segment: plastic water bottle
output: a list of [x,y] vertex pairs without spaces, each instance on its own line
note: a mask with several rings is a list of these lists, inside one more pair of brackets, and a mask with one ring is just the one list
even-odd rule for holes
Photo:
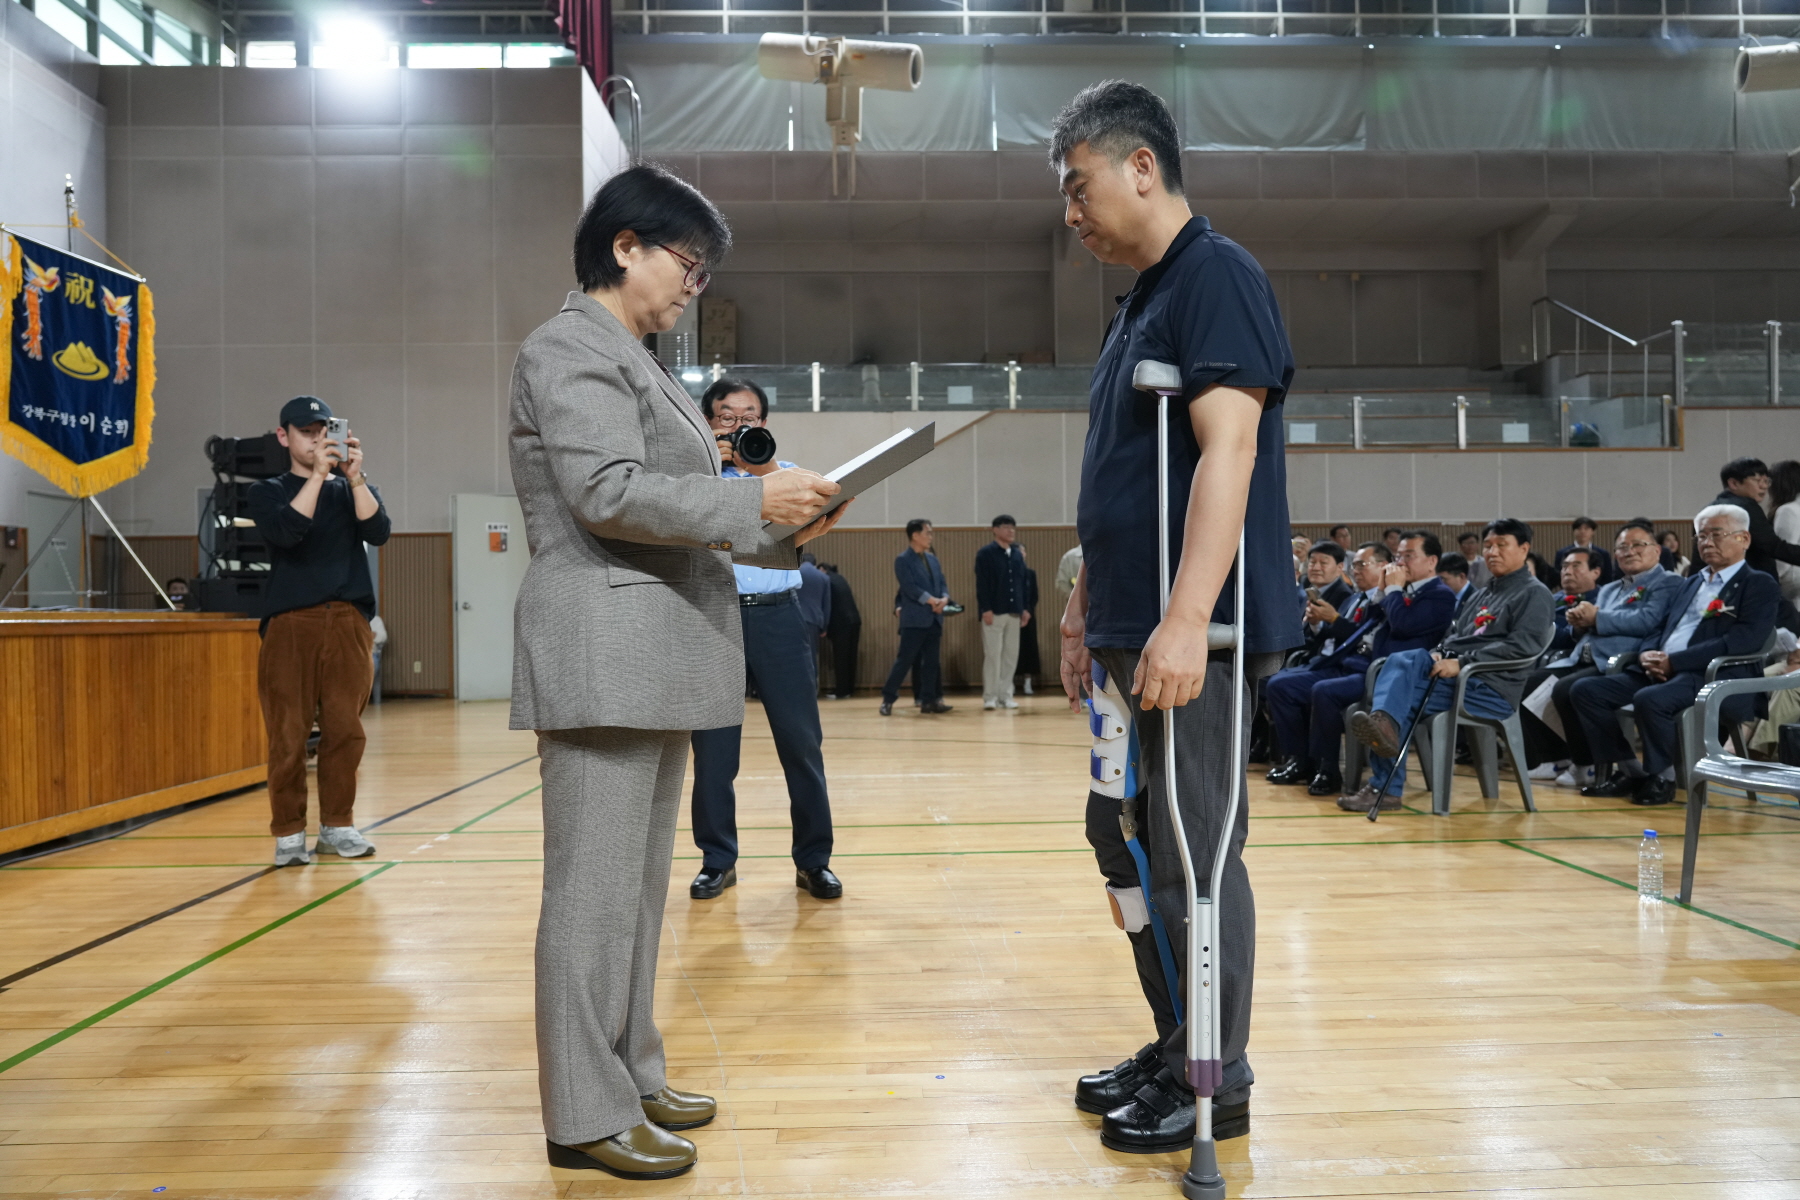
[[1638,892],[1641,901],[1660,901],[1663,896],[1663,853],[1657,831],[1653,829],[1646,829],[1638,851]]

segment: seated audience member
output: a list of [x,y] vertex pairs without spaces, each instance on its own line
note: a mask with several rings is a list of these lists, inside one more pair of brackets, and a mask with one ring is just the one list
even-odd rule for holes
[[[1412,649],[1428,647],[1440,641],[1453,618],[1456,598],[1436,575],[1441,548],[1435,536],[1423,531],[1405,531],[1399,553],[1383,574],[1383,619],[1376,628],[1367,661]],[[1308,788],[1310,795],[1326,797],[1342,793],[1342,779],[1339,763],[1344,711],[1364,695],[1364,673],[1321,679],[1312,685],[1309,696],[1308,754],[1315,771]],[[1305,709],[1288,717],[1305,719]]]
[[195,611],[199,608],[196,597],[191,593],[188,581],[182,577],[172,577],[166,581],[163,588],[164,593],[178,610]]
[[[1311,545],[1306,559],[1304,581],[1305,587],[1318,589],[1320,601],[1335,611],[1353,595],[1353,588],[1342,579],[1345,552],[1335,541],[1321,541]],[[1329,632],[1330,622],[1321,619],[1317,621],[1307,620],[1304,625],[1306,641],[1300,653],[1303,661],[1317,654]]]
[[1324,635],[1309,658],[1268,678],[1264,690],[1278,764],[1265,777],[1275,784],[1309,785],[1315,772],[1310,760],[1307,717],[1312,689],[1319,681],[1353,675],[1358,678],[1367,669],[1372,636],[1386,618],[1381,596],[1383,573],[1392,559],[1385,546],[1371,541],[1360,547],[1352,557],[1352,571],[1359,590],[1337,605],[1322,599],[1308,603],[1306,614],[1308,625],[1323,624]]
[[[1739,505],[1721,503],[1704,508],[1695,519],[1696,539],[1704,566],[1684,586],[1666,616],[1661,630],[1621,673],[1584,678],[1572,687],[1573,706],[1594,758],[1616,764],[1612,777],[1582,789],[1583,795],[1607,798],[1629,797],[1634,805],[1663,805],[1673,800],[1679,715],[1694,703],[1709,662],[1718,656],[1752,654],[1763,648],[1773,631],[1781,598],[1774,578],[1747,565],[1750,519]],[[1619,709],[1632,705],[1645,759],[1640,764],[1616,717]],[[1727,720],[1744,720],[1754,712],[1753,697],[1741,696],[1725,704]],[[1722,670],[1720,679],[1754,675],[1754,666]]]
[[1381,540],[1391,553],[1397,553],[1403,530],[1391,527],[1383,531]]
[[1492,580],[1482,553],[1483,538],[1479,532],[1469,531],[1458,536],[1459,549],[1467,564],[1469,581],[1477,589],[1483,588]]
[[[1369,779],[1356,794],[1339,797],[1339,808],[1363,813],[1379,803],[1382,812],[1399,808],[1404,782],[1404,763],[1395,760],[1410,723],[1448,710],[1455,694],[1455,678],[1465,664],[1526,658],[1540,654],[1551,638],[1552,597],[1527,568],[1533,530],[1525,521],[1500,517],[1485,527],[1484,553],[1493,581],[1463,605],[1448,634],[1435,650],[1413,649],[1391,655],[1376,680],[1371,711],[1353,715],[1349,731],[1371,749]],[[1464,708],[1478,715],[1502,718],[1512,713],[1521,699],[1528,669],[1521,667],[1471,678],[1464,689]],[[1387,785],[1377,794],[1378,781]]]
[[[1658,634],[1682,587],[1680,579],[1666,572],[1660,564],[1660,548],[1653,539],[1653,525],[1635,518],[1621,530],[1615,542],[1614,557],[1621,578],[1602,586],[1592,602],[1569,605],[1558,612],[1559,625],[1572,631],[1574,641],[1560,648],[1554,643],[1546,663],[1527,683],[1528,698],[1554,677],[1547,701],[1555,716],[1541,704],[1528,704],[1522,715],[1529,764],[1535,778],[1553,778],[1558,786],[1574,787],[1591,781],[1593,758],[1573,706],[1572,689],[1578,681],[1602,673],[1610,660],[1622,654],[1635,653]],[[1584,556],[1574,552],[1565,559],[1565,572]]]
[[[1779,757],[1780,730],[1783,725],[1800,724],[1800,689],[1770,693],[1767,697],[1767,717],[1759,720],[1749,741],[1748,748],[1752,756],[1772,760]],[[1783,677],[1800,672],[1800,647],[1788,652],[1782,661],[1765,668],[1764,675],[1768,677]]]
[[[1771,482],[1768,503],[1772,518],[1772,526],[1778,538],[1787,544],[1800,544],[1800,461],[1784,460],[1773,464],[1770,469]],[[1776,577],[1784,597],[1790,604],[1800,600],[1800,565],[1782,562],[1777,564]]]
[[1779,563],[1800,564],[1800,546],[1785,542],[1777,534],[1764,506],[1768,499],[1771,481],[1768,468],[1760,459],[1738,458],[1721,467],[1720,476],[1724,489],[1715,499],[1715,504],[1733,505],[1745,512],[1748,522],[1749,548],[1744,560],[1751,569],[1776,577]]
[[1581,516],[1572,521],[1573,540],[1571,544],[1560,549],[1555,554],[1552,565],[1559,573],[1564,559],[1572,552],[1578,550],[1588,551],[1593,558],[1595,566],[1599,568],[1599,583],[1611,582],[1617,576],[1610,556],[1605,550],[1596,545],[1594,540],[1598,528],[1597,524],[1591,517]]
[[1346,558],[1352,549],[1353,536],[1349,525],[1338,524],[1332,527],[1328,535],[1329,539],[1346,551]]
[[1680,577],[1686,577],[1691,566],[1691,560],[1683,553],[1680,535],[1674,531],[1665,531],[1657,536],[1661,549],[1660,563],[1668,573]]
[[1596,599],[1601,569],[1597,551],[1589,547],[1576,547],[1561,556],[1559,567],[1559,586],[1553,593],[1553,612],[1554,630],[1547,652],[1568,651],[1580,637],[1571,627],[1566,618],[1568,610],[1578,605],[1592,602]]
[[1439,557],[1437,568],[1437,576],[1454,594],[1458,611],[1464,601],[1475,589],[1469,578],[1470,565],[1462,554],[1452,551],[1445,553]]

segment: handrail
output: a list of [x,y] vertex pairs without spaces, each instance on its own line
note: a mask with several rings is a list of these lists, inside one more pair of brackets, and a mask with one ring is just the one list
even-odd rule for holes
[[1543,303],[1548,303],[1570,314],[1634,348],[1638,347],[1640,343],[1567,304],[1546,295],[1533,302],[1533,306]]
[[[622,85],[629,98],[632,116],[631,161],[634,165],[641,160],[642,106],[640,96],[633,81],[627,76],[613,74],[601,79],[598,89],[601,101],[611,117],[612,99]],[[609,90],[609,85],[615,85]]]

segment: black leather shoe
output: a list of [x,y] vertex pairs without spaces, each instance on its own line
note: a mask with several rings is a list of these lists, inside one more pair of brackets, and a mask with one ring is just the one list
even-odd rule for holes
[[[1189,1148],[1196,1133],[1196,1096],[1176,1081],[1172,1072],[1164,1065],[1155,1077],[1145,1082],[1129,1103],[1104,1115],[1101,1127],[1101,1143],[1108,1148],[1125,1153],[1156,1154],[1176,1152]],[[1249,1128],[1249,1102],[1213,1108],[1213,1135],[1216,1142],[1246,1135]]]
[[1608,780],[1581,787],[1580,792],[1583,796],[1594,798],[1631,798],[1637,795],[1647,781],[1646,776],[1631,776],[1616,770]]
[[1658,777],[1648,779],[1638,793],[1631,798],[1631,804],[1642,806],[1660,806],[1672,803],[1675,797],[1676,785],[1674,781]]
[[1159,1045],[1153,1043],[1146,1046],[1133,1057],[1106,1071],[1079,1078],[1075,1091],[1075,1105],[1080,1111],[1103,1115],[1130,1102],[1138,1088],[1148,1081],[1160,1065]]
[[821,899],[835,899],[841,897],[843,890],[841,882],[828,867],[820,867],[807,870],[797,870],[796,879],[796,886],[806,889],[813,897]]
[[1319,771],[1308,786],[1308,794],[1315,797],[1336,796],[1342,793],[1343,783],[1341,772],[1335,770]]
[[1247,761],[1253,765],[1269,764],[1271,751],[1268,740],[1262,737],[1256,737],[1251,742],[1248,750]]
[[698,900],[707,900],[719,897],[725,889],[735,886],[737,882],[735,868],[718,869],[703,867],[690,884],[690,898]]
[[942,714],[951,712],[954,707],[939,701],[921,705],[921,711],[930,714]]
[[1281,766],[1269,772],[1265,777],[1269,783],[1290,786],[1305,786],[1315,774],[1311,763],[1301,758],[1290,758]]
[[883,716],[888,716],[892,715],[893,709],[893,702],[884,700],[879,707],[879,714]]

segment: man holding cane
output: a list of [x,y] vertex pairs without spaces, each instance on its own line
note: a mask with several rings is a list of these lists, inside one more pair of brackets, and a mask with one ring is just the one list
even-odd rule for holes
[[[1132,266],[1140,277],[1110,326],[1093,378],[1077,522],[1085,559],[1062,620],[1062,679],[1072,698],[1089,686],[1094,663],[1134,694],[1140,769],[1149,786],[1137,799],[1136,825],[1149,857],[1153,902],[1172,928],[1189,912],[1187,890],[1165,798],[1163,710],[1174,709],[1179,799],[1195,862],[1210,862],[1220,837],[1230,845],[1219,909],[1223,1082],[1210,1103],[1216,1139],[1247,1133],[1252,1074],[1246,1057],[1254,950],[1253,900],[1241,856],[1248,811],[1240,806],[1232,829],[1221,829],[1232,792],[1230,737],[1246,738],[1251,703],[1242,703],[1243,724],[1232,729],[1231,652],[1208,654],[1208,622],[1240,624],[1247,691],[1302,639],[1294,598],[1280,411],[1294,363],[1268,278],[1250,255],[1191,213],[1182,195],[1179,137],[1164,101],[1140,85],[1111,81],[1081,91],[1055,123],[1051,157],[1066,204],[1065,220],[1100,261]],[[1077,1084],[1077,1107],[1105,1114],[1100,1137],[1109,1149],[1161,1154],[1187,1148],[1196,1136],[1196,1097],[1185,1076],[1186,1038],[1149,934],[1128,930],[1158,1036],[1134,1057]],[[1133,390],[1133,369],[1144,358],[1179,364],[1183,386],[1170,433],[1169,482],[1173,577],[1166,618],[1159,619],[1157,400]],[[1115,801],[1090,793],[1087,826],[1103,874],[1117,889],[1138,886]],[[1245,612],[1233,612],[1230,576],[1244,532]],[[1185,939],[1174,938],[1178,972],[1187,970]]]

